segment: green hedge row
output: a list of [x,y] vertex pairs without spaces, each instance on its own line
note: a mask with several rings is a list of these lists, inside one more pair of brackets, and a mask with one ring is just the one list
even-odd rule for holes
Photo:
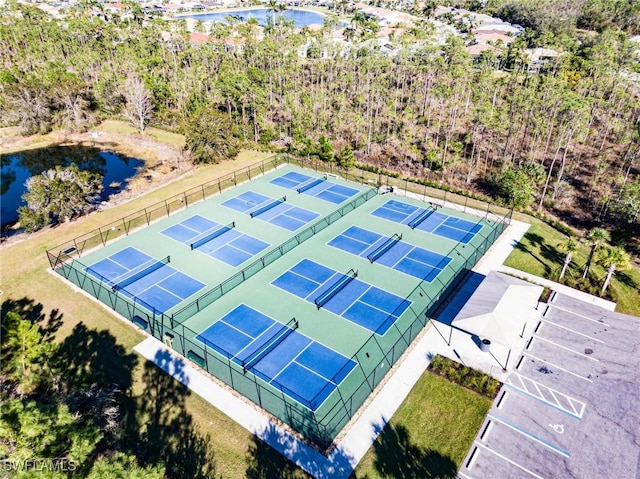
[[483,395],[492,399],[495,398],[499,391],[501,386],[500,382],[486,374],[456,362],[440,355],[436,355],[432,359],[429,366],[429,370],[434,373],[460,385],[477,393]]

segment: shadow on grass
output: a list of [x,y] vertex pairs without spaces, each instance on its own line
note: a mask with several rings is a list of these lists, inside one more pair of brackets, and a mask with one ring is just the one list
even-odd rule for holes
[[127,436],[131,449],[148,464],[163,463],[166,467],[167,477],[182,479],[214,478],[215,474],[215,459],[213,451],[209,446],[210,437],[199,432],[197,425],[186,409],[186,399],[190,394],[190,390],[184,385],[189,383],[185,371],[186,364],[183,359],[176,358],[162,350],[157,353],[153,363],[148,361],[144,365],[144,370],[142,374],[143,392],[135,403],[136,411],[129,411],[129,420],[127,426]]
[[[110,393],[118,405],[118,429],[106,435],[100,450],[93,454],[121,451],[135,454],[140,464],[144,466],[159,464],[165,465],[167,477],[182,479],[211,478],[215,476],[215,457],[209,446],[209,437],[200,433],[192,417],[186,410],[186,399],[191,391],[164,371],[170,371],[183,382],[187,382],[184,372],[185,361],[175,359],[165,351],[159,352],[153,362],[144,362],[141,383],[142,393],[138,396],[134,394],[134,374],[139,362],[137,354],[130,353],[106,330],[92,330],[80,322],[62,343],[56,354],[54,362],[65,385],[64,391],[84,413],[95,407],[94,397],[99,397],[101,391]],[[78,401],[77,397],[87,397],[92,400]]]
[[[559,250],[557,246],[549,245],[541,235],[530,232],[526,232],[523,237],[524,241],[519,242],[515,247],[517,249],[527,254],[543,266],[545,271],[544,276],[549,278],[555,268],[561,266],[564,260],[564,254]],[[538,248],[541,256],[539,256],[532,251],[527,245],[527,243]]]
[[631,288],[636,289],[640,289],[640,285],[638,285],[634,279],[628,274],[623,271],[616,271],[615,276],[615,277],[618,281]]
[[28,320],[33,324],[38,326],[39,333],[43,336],[43,340],[48,341],[52,340],[55,334],[62,325],[62,316],[58,309],[52,309],[48,315],[44,313],[44,308],[42,304],[36,303],[33,299],[26,297],[16,300],[8,299],[3,302],[1,307],[0,320],[4,321],[7,312],[14,312],[20,315],[22,319]]
[[[434,450],[422,447],[412,442],[408,430],[405,426],[387,424],[377,438],[373,445],[375,453],[374,466],[379,475],[386,478],[421,479],[446,479],[456,477],[457,465],[448,457]],[[361,476],[362,479],[368,476]]]
[[310,477],[300,469],[270,446],[264,441],[277,441],[281,443],[286,440],[278,430],[272,425],[260,433],[261,439],[256,435],[252,436],[246,457],[247,467],[245,473],[246,479],[282,479],[305,478]]
[[116,342],[116,338],[107,330],[88,329],[84,323],[78,323],[63,341],[54,358],[54,364],[60,372],[68,391],[92,388],[105,388],[115,384],[120,391],[127,393],[130,389],[132,384],[132,371],[136,367],[138,359],[134,353],[127,353],[124,347]]
[[426,449],[412,443],[407,427],[401,425],[387,425],[374,444],[376,458],[374,464],[378,472],[385,477],[418,478],[426,479],[431,478],[451,478],[455,477],[457,469],[456,465],[450,458],[430,449]]

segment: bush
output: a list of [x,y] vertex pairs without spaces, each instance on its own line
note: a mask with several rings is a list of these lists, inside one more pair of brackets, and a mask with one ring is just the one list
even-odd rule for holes
[[435,355],[432,359],[429,366],[430,371],[477,393],[490,398],[495,398],[500,389],[501,383],[495,379],[486,374],[439,355]]

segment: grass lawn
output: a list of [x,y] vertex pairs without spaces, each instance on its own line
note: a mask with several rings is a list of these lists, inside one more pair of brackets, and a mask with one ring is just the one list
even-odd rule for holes
[[353,479],[394,478],[445,478],[454,477],[471,445],[491,405],[492,401],[432,373],[425,372],[369,450],[354,472]]
[[[63,242],[190,188],[258,162],[262,157],[260,153],[243,152],[236,160],[202,167],[159,189],[117,206],[34,234],[23,240],[1,245],[0,253],[2,302],[27,300],[48,316],[52,310],[63,316],[55,335],[57,341],[69,344],[71,361],[80,368],[99,370],[110,377],[130,375],[122,381],[130,380],[132,393],[140,399],[150,394],[150,372],[159,368],[150,368],[142,358],[132,353],[132,348],[146,337],[125,321],[117,319],[111,311],[93,299],[73,289],[50,270],[45,251]],[[270,477],[269,471],[288,471],[289,477],[306,477],[302,472],[271,449],[258,441],[248,432],[200,398],[185,391],[178,402],[166,402],[167,410],[162,414],[184,418],[189,414],[198,430],[211,436],[210,443],[216,458],[217,473],[225,478]],[[165,373],[164,389],[180,391],[182,387]],[[132,366],[126,371],[122,366],[123,359]],[[75,357],[87,359],[84,363]]]
[[[185,139],[183,135],[152,127],[148,127],[144,134],[160,142],[179,148],[185,147],[184,146]],[[137,135],[139,131],[127,122],[115,120],[106,120],[93,129],[100,131],[132,135]]]
[[[552,280],[557,281],[564,261],[565,254],[558,246],[567,239],[564,235],[547,224],[536,219],[532,219],[530,228],[520,243],[507,259],[505,265]],[[640,302],[638,296],[640,285],[640,269],[633,267],[627,270],[616,272],[608,291],[610,298],[617,303],[616,311],[623,313],[640,316]],[[579,249],[573,256],[573,260],[563,282],[571,286],[580,282],[581,276],[589,254],[589,248],[586,243],[582,243]],[[591,279],[589,285],[591,293],[598,293],[606,275],[606,270],[595,262],[591,269]]]

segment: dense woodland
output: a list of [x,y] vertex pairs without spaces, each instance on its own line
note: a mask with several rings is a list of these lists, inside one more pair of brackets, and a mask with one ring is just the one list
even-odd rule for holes
[[[489,54],[474,61],[465,51],[462,37],[451,37],[442,45],[434,45],[427,22],[399,34],[396,43],[404,46],[394,58],[356,46],[344,56],[321,33],[297,32],[286,22],[278,22],[262,36],[256,24],[239,24],[215,28],[210,43],[192,46],[183,23],[143,18],[134,7],[128,21],[104,21],[79,8],[64,20],[53,19],[34,7],[6,6],[0,24],[0,103],[5,124],[19,125],[22,134],[40,133],[57,126],[82,131],[103,117],[128,117],[142,133],[149,122],[186,133],[194,161],[216,161],[234,152],[237,145],[262,145],[334,161],[340,152],[354,151],[356,160],[410,175],[492,195],[521,208],[545,208],[580,228],[602,223],[622,229],[626,240],[637,233],[639,207],[640,119],[639,44],[630,42],[628,35],[638,29],[609,14],[597,25],[587,24],[583,15],[597,7],[606,13],[609,3],[589,1],[558,24],[531,24],[535,2],[514,2],[489,6],[487,10],[524,23],[530,29],[504,52],[500,71]],[[537,74],[528,72],[523,48],[543,44],[555,47],[564,54]],[[297,47],[312,40],[318,54],[323,49],[331,58],[299,58]],[[241,52],[228,52],[223,40],[231,35],[242,38],[245,45]],[[638,2],[613,2],[638,12]],[[544,2],[559,9],[565,2]],[[577,26],[597,28],[591,31],[579,30]]]

